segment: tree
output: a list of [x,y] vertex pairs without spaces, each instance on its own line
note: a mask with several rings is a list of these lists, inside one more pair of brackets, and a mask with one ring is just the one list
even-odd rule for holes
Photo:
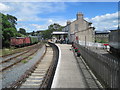
[[63,26],[60,25],[56,23],[53,23],[55,24],[50,24],[52,25],[48,26],[48,29],[43,32],[42,32],[44,40],[45,39],[51,39],[52,37],[51,33],[54,31],[62,31]]
[[11,27],[12,28],[4,28],[3,32],[3,36],[2,41],[3,39],[2,44],[3,42],[3,47],[9,47],[10,45],[10,39],[11,37],[15,37],[16,36],[17,30],[15,28]]
[[42,32],[42,35],[44,39],[50,39],[51,37],[51,32],[52,34],[51,30],[44,30],[46,31]]
[[33,36],[37,36],[37,32],[34,31],[30,34]]
[[52,24],[49,26],[48,27],[49,30],[56,31],[62,31],[63,26],[60,25],[56,23]]
[[17,19],[16,17],[11,15],[7,14],[7,18],[11,25],[11,26],[16,27],[14,26],[18,23],[16,23]]
[[5,47],[10,47],[10,38],[12,37],[16,37],[17,33],[17,30],[15,26],[17,23],[16,24],[17,18],[11,15],[7,15],[9,14],[5,15],[1,13],[0,14],[1,18],[0,23],[2,26],[2,46]]
[[26,35],[26,30],[23,28],[19,28],[19,31],[18,32],[24,35]]

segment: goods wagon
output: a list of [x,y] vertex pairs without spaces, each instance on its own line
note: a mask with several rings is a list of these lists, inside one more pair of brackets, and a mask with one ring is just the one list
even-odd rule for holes
[[13,46],[22,46],[24,43],[24,38],[22,37],[19,37],[15,38],[11,38],[10,44]]
[[15,46],[18,47],[32,44],[38,43],[38,37],[36,36],[31,36],[29,37],[23,37],[11,38],[10,42],[11,46]]
[[112,30],[109,34],[109,39],[110,51],[113,53],[118,55],[119,54],[120,56],[120,30]]
[[34,44],[38,42],[38,37],[36,36],[30,36],[31,44]]
[[24,40],[24,44],[26,45],[30,45],[31,41],[30,43],[30,38],[29,37],[25,37]]

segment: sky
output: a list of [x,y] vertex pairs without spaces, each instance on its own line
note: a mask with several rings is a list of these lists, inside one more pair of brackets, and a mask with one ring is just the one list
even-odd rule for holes
[[27,32],[30,32],[40,30],[46,30],[50,24],[57,23],[64,26],[66,25],[66,21],[68,20],[72,21],[76,20],[76,16],[77,12],[80,12],[84,14],[84,19],[88,21],[93,23],[92,26],[93,26],[97,29],[95,30],[105,31],[103,30],[117,29],[118,25],[118,2],[0,2],[0,12],[4,13],[5,14],[9,14],[14,16],[17,17],[17,29],[21,28],[25,28]]

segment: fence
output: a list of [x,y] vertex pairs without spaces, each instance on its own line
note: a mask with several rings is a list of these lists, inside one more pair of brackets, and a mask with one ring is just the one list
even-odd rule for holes
[[89,49],[82,46],[78,44],[75,44],[76,47],[80,50],[81,54],[81,55],[84,59],[85,61],[91,69],[95,75],[101,83],[105,88],[120,88],[120,64],[119,60],[114,60],[110,58],[104,56],[100,54],[94,52],[90,50]]

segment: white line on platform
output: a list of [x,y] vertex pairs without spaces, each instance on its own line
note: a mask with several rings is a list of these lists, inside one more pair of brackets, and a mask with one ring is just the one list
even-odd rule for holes
[[56,87],[58,80],[57,81],[58,78],[56,77],[59,77],[59,71],[61,60],[61,50],[59,46],[57,44],[56,46],[58,47],[59,51],[59,55],[58,62],[55,73],[52,84],[51,88],[56,88]]

